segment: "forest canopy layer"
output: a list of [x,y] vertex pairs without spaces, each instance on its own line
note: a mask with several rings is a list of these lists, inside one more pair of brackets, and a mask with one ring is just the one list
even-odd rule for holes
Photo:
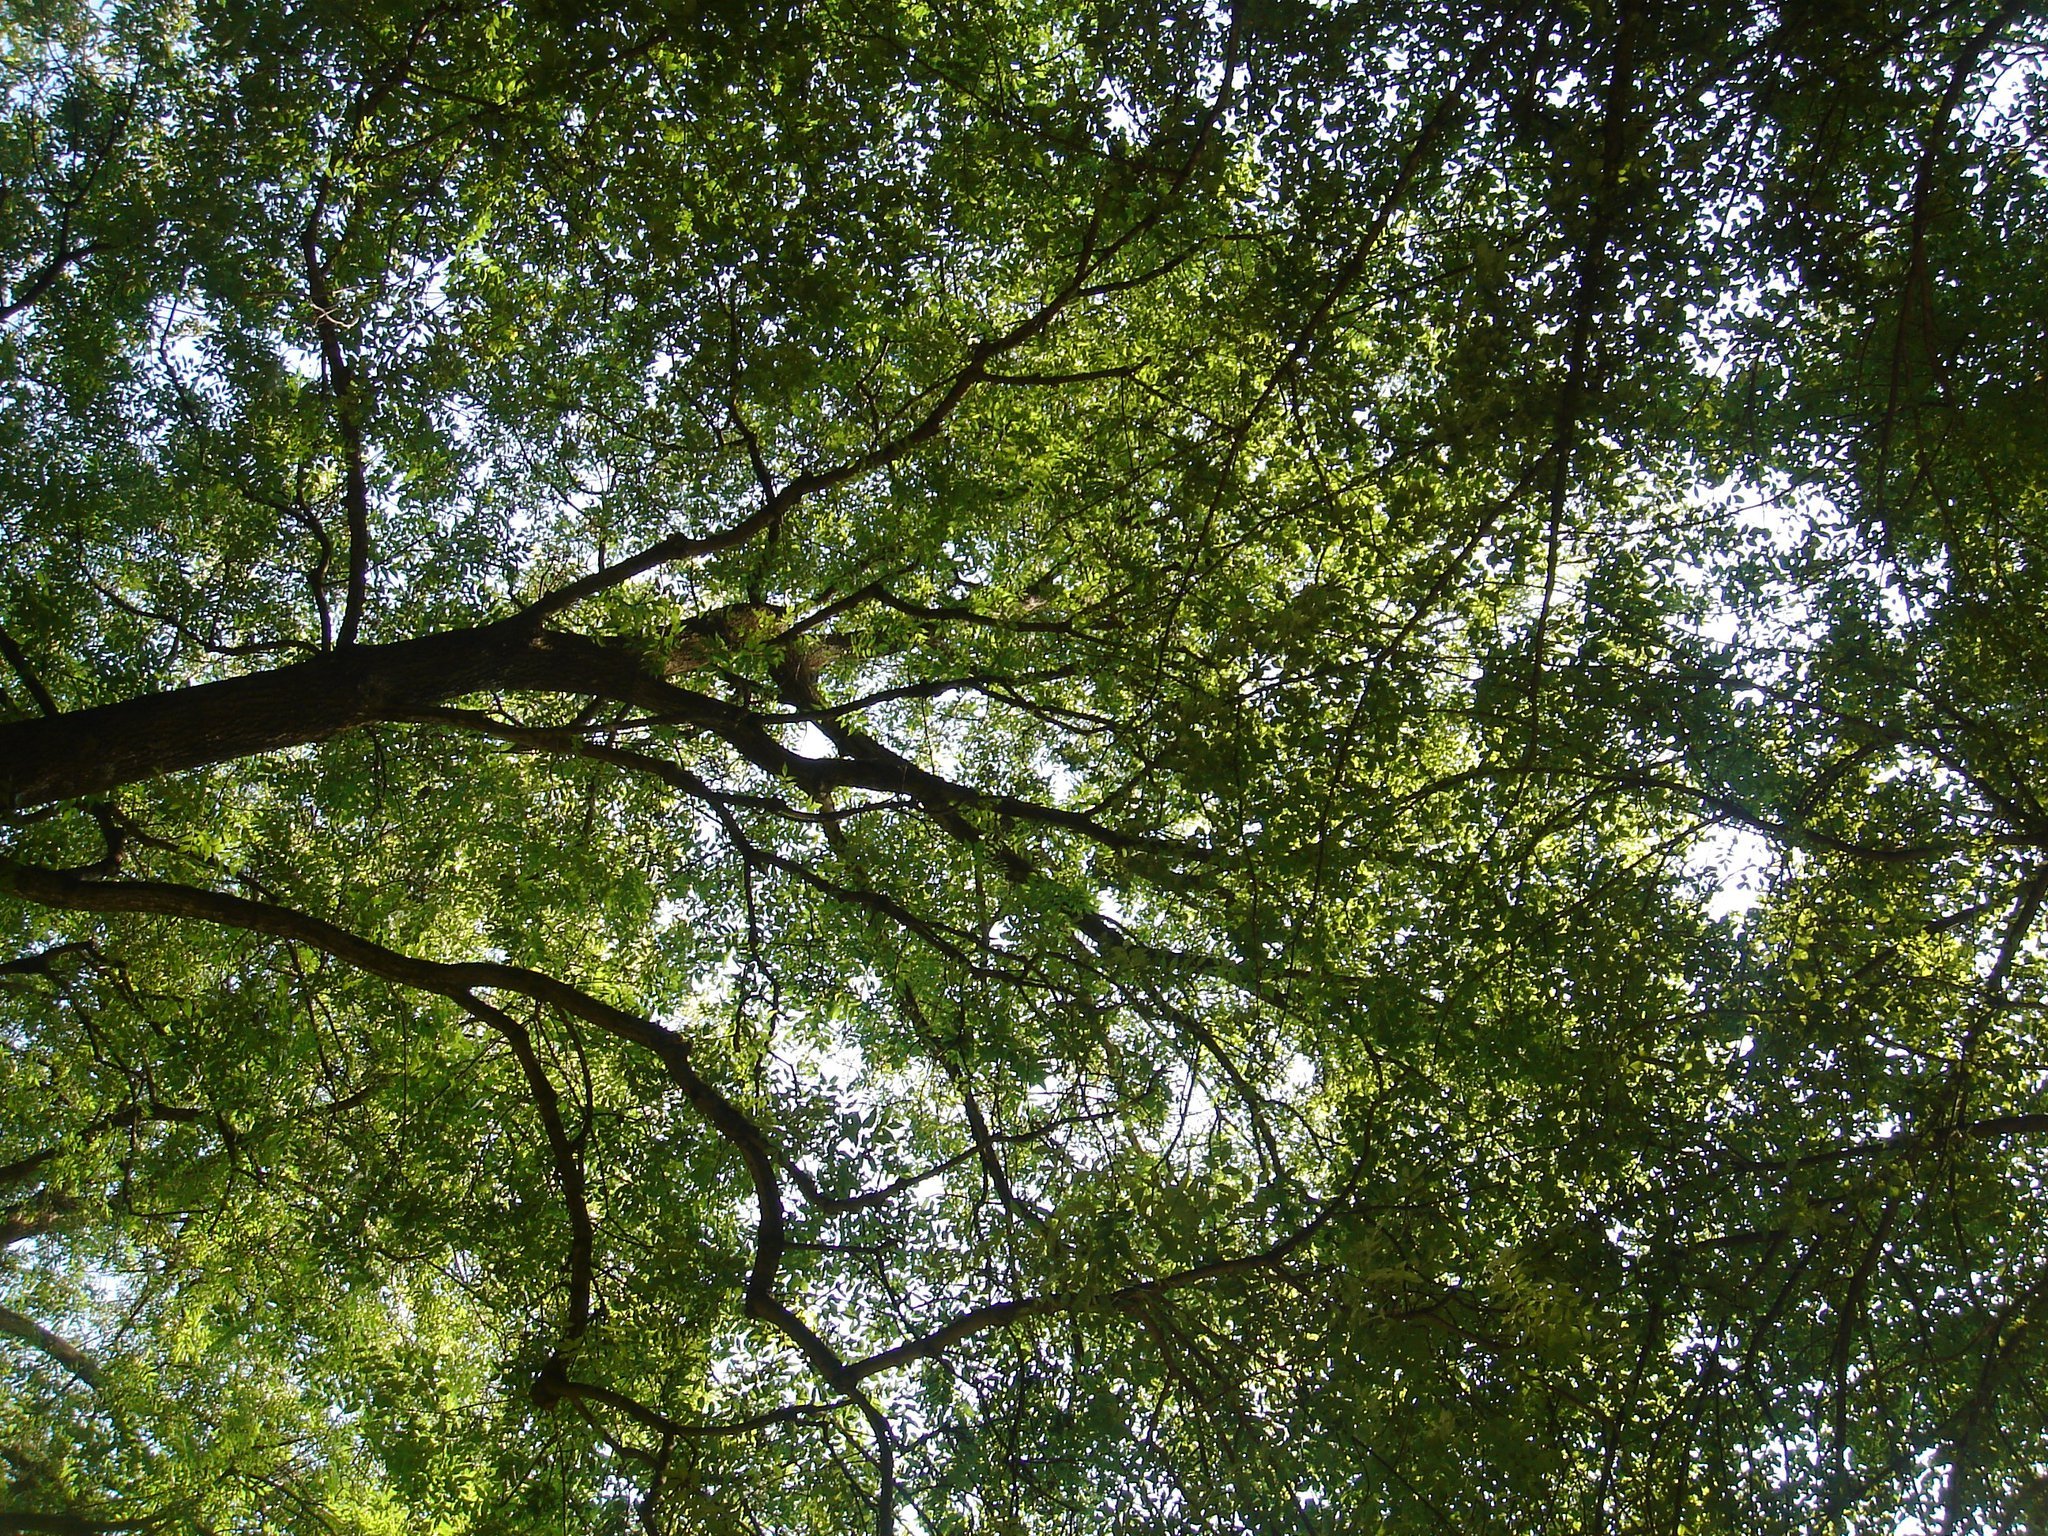
[[8,0],[0,61],[0,1531],[390,1533],[1941,1532],[2048,1530],[2048,956],[2048,24],[2027,4],[1398,4],[815,0],[775,7]]

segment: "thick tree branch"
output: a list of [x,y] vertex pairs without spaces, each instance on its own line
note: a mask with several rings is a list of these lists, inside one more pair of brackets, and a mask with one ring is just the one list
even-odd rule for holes
[[100,1380],[100,1366],[89,1353],[31,1319],[4,1306],[0,1306],[0,1333],[29,1344],[59,1364],[86,1386],[97,1388]]
[[61,1191],[46,1188],[30,1200],[7,1208],[0,1216],[0,1252],[17,1243],[54,1231],[81,1208],[76,1198]]

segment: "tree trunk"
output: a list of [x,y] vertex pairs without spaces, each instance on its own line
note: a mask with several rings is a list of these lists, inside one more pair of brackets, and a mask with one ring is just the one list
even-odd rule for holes
[[18,809],[102,793],[150,778],[310,743],[365,724],[404,718],[463,695],[488,690],[570,693],[646,703],[675,700],[650,662],[635,645],[541,630],[528,621],[515,619],[388,644],[354,646],[283,667],[63,714],[0,724],[0,805]]

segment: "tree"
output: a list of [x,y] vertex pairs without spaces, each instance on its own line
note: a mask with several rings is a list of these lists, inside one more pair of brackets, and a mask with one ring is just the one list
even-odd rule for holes
[[0,1531],[1516,1531],[2027,1530],[2048,1522],[2042,1059],[2048,425],[2037,332],[2048,303],[2045,29],[2026,6],[1396,8],[814,4],[740,17],[717,8],[50,3],[11,8],[0,154],[0,710],[0,1370]]

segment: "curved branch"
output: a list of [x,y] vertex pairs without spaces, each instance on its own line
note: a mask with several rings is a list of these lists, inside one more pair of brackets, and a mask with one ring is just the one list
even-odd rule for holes
[[560,1099],[524,1025],[505,1012],[465,992],[454,1001],[505,1039],[521,1069],[542,1124],[569,1216],[571,1236],[568,1264],[570,1300],[563,1331],[565,1343],[572,1345],[588,1330],[591,1313],[594,1254],[594,1225],[588,1203],[585,1173],[579,1152],[566,1132],[560,1113]]
[[[754,1191],[757,1214],[754,1258],[745,1283],[743,1311],[781,1333],[828,1386],[854,1399],[875,1432],[883,1482],[878,1531],[893,1531],[894,1453],[890,1428],[839,1354],[776,1293],[776,1283],[788,1243],[776,1152],[759,1126],[694,1069],[688,1044],[678,1033],[544,973],[502,962],[443,962],[427,960],[393,950],[322,919],[287,908],[173,883],[123,880],[87,880],[62,872],[0,861],[0,890],[54,908],[105,913],[141,913],[195,920],[305,944],[374,975],[469,1006],[477,989],[501,990],[533,998],[655,1055],[698,1114],[740,1157]],[[558,1354],[536,1384],[536,1399],[544,1403],[559,1395],[567,1370]]]

